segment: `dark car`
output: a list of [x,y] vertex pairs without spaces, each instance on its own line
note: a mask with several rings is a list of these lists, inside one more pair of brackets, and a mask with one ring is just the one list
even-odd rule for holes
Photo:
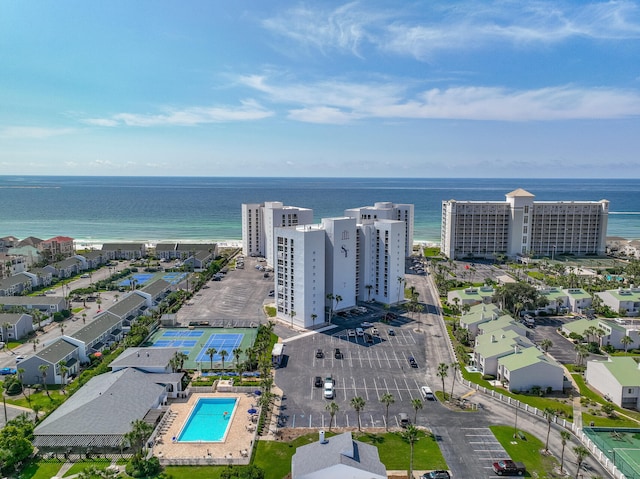
[[420,479],[450,479],[450,475],[448,471],[444,470],[435,470],[433,471],[428,472],[420,477],[422,478]]
[[410,356],[408,357],[408,361],[411,367],[414,368],[418,368],[418,365],[414,357]]
[[493,463],[492,467],[494,471],[497,475],[524,475],[526,469],[523,463],[519,462],[515,462],[511,460],[501,460]]
[[373,336],[371,334],[367,333],[365,333],[365,341],[368,343],[373,343],[374,341]]
[[323,381],[321,377],[320,376],[316,376],[314,379],[314,386],[317,387],[322,387],[323,385]]
[[324,356],[322,349],[317,349],[315,356],[317,358],[323,358]]
[[342,354],[339,348],[335,348],[334,352],[334,356],[336,359],[340,359],[342,358]]
[[389,329],[388,332],[389,336],[395,336],[395,331],[393,329]]

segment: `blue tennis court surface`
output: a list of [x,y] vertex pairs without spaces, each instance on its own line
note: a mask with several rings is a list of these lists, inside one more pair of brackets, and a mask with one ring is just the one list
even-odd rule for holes
[[185,330],[187,331],[179,330],[170,330],[164,332],[162,336],[163,338],[168,337],[201,337],[204,333],[204,331],[194,330]]
[[170,272],[162,276],[162,279],[170,283],[171,284],[176,284],[180,282],[185,278],[187,274],[185,273]]
[[[135,281],[137,285],[142,285],[149,281],[150,279],[154,277],[154,273],[134,273],[132,276]],[[131,286],[131,279],[125,279],[118,284],[121,286]]]
[[212,334],[196,358],[196,362],[211,361],[210,356],[205,352],[210,348],[214,348],[216,352],[213,357],[213,361],[217,362],[223,360],[219,353],[224,349],[227,353],[225,360],[233,359],[232,353],[234,349],[238,348],[244,338],[244,334],[231,334],[225,333],[223,334]]
[[174,347],[181,348],[179,347],[191,348],[195,347],[197,343],[197,340],[158,340],[152,345],[155,347]]

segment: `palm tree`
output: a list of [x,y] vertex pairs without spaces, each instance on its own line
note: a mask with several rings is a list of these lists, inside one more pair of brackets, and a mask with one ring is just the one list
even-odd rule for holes
[[417,428],[414,424],[409,424],[405,430],[402,435],[405,440],[409,442],[410,446],[410,456],[409,475],[408,477],[413,478],[413,468],[414,446],[415,442],[417,442],[419,432]]
[[339,405],[334,401],[333,401],[325,406],[325,410],[329,411],[330,416],[329,433],[331,430],[331,426],[333,421],[336,414],[339,410]]
[[83,324],[86,324],[86,319],[87,315],[86,313],[82,313],[82,318]]
[[24,387],[24,382],[23,382],[25,370],[24,368],[18,368],[17,371],[18,378],[21,384],[21,391],[23,394],[28,403],[31,405],[30,400],[30,395],[27,394],[27,388]]
[[232,350],[232,353],[235,359],[236,363],[236,369],[239,368],[239,362],[240,356],[243,352],[243,350],[241,348],[237,347]]
[[153,431],[153,426],[143,420],[136,420],[131,422],[132,430],[123,436],[123,442],[134,450],[134,455],[141,455],[147,440]]
[[312,327],[314,327],[315,323],[315,321],[317,318],[317,314],[313,313],[314,314],[311,314],[312,323]]
[[34,413],[34,423],[36,423],[37,424],[39,420],[39,413],[42,409],[42,407],[40,404],[36,403],[34,403],[31,407]]
[[228,355],[228,352],[224,349],[219,352],[222,362],[222,369],[224,369],[224,365],[225,359]]
[[551,425],[555,416],[556,416],[556,412],[553,408],[547,407],[546,407],[543,412],[543,417],[547,420],[548,426],[545,445],[545,451],[548,451],[549,437],[550,433]]
[[334,294],[333,293],[329,293],[327,294],[326,295],[326,299],[330,302],[329,311],[329,322],[333,321],[332,320],[333,314],[333,301],[335,298]]
[[384,404],[386,408],[386,415],[385,420],[386,418],[385,425],[386,431],[388,431],[388,418],[389,406],[395,402],[394,396],[390,393],[384,393],[380,398],[380,402]]
[[459,368],[459,363],[455,362],[454,362],[450,364],[450,367],[452,375],[452,383],[450,399],[453,400],[453,396],[454,386],[456,378],[456,375]]
[[541,341],[540,346],[546,354],[551,347],[553,346],[553,342],[549,339],[548,338]]
[[365,405],[365,401],[362,397],[358,396],[351,398],[350,404],[354,409],[356,411],[358,420],[358,430],[361,431],[361,425],[360,414]]
[[413,407],[415,412],[414,419],[414,425],[417,421],[417,415],[419,410],[423,409],[423,403],[421,399],[417,398],[411,400],[412,407]]
[[368,295],[368,301],[370,301],[371,293],[372,288],[373,290],[373,285],[369,284],[368,284],[364,287],[367,289]]
[[340,295],[336,295],[335,294],[334,299],[336,303],[335,310],[337,310],[339,304],[343,299]]
[[[400,303],[401,299],[401,293],[404,293],[403,286],[404,282],[405,284],[405,280],[404,278],[399,276],[397,279],[397,280],[399,284],[398,295],[398,303]],[[404,294],[402,294],[403,299],[404,298]]]
[[64,331],[65,327],[64,323],[60,322],[62,323],[59,323],[59,328],[61,332],[61,335],[64,335]]
[[67,364],[65,360],[62,360],[58,363],[59,367],[59,372],[61,376],[61,388],[64,394],[64,392],[66,384],[66,377],[69,370],[69,368],[65,365]]
[[623,345],[625,354],[627,353],[629,345],[634,342],[633,338],[627,335],[625,335],[620,341]]
[[41,373],[43,386],[48,397],[50,398],[50,395],[48,390],[46,381],[47,375],[47,370],[49,369],[49,365],[47,364],[42,364],[38,366],[38,368],[40,372]]
[[581,445],[573,448],[574,453],[576,454],[577,460],[577,468],[575,476],[575,479],[578,479],[579,474],[581,466],[584,461],[589,454],[589,450],[583,446]]
[[442,385],[443,399],[446,400],[445,383],[445,379],[448,375],[447,371],[448,371],[449,366],[445,363],[440,363],[438,366],[437,376],[441,378],[442,382]]
[[565,447],[571,436],[571,435],[568,431],[564,430],[563,429],[560,433],[562,446],[561,457],[560,473],[563,474],[564,455]]
[[575,346],[577,361],[577,365],[581,366],[582,364],[583,366],[584,361],[589,355],[589,350],[587,345],[585,344],[578,344]]
[[217,351],[215,348],[211,347],[205,351],[205,354],[210,357],[210,369],[213,369],[213,358]]
[[38,343],[40,342],[39,339],[35,338],[31,340],[31,341],[33,345],[33,349],[35,353],[36,352],[37,346]]

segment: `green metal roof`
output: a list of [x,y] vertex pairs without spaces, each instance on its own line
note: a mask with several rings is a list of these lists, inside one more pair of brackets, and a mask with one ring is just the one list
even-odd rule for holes
[[585,330],[592,326],[599,327],[599,321],[596,319],[588,319],[580,319],[566,323],[562,327],[571,333],[572,332],[580,335],[584,335]]
[[640,386],[640,371],[638,368],[638,364],[632,357],[610,357],[608,361],[602,363],[622,386]]
[[566,289],[566,293],[573,298],[578,299],[584,299],[589,298],[592,296],[584,290],[580,288],[571,288],[567,290]]
[[509,371],[513,371],[540,363],[545,363],[551,366],[561,368],[561,367],[556,361],[545,355],[535,347],[530,347],[521,350],[517,354],[513,354],[503,357],[498,360],[500,364],[507,368]]

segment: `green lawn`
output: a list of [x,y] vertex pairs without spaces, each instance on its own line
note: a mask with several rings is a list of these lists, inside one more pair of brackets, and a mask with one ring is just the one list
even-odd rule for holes
[[20,475],[20,479],[49,479],[52,477],[56,476],[63,464],[63,461],[39,461],[29,463],[22,471]]
[[[552,473],[554,467],[559,464],[555,457],[543,455],[539,452],[544,448],[544,442],[526,432],[525,434],[525,440],[513,438],[514,430],[512,426],[501,426],[490,426],[490,428],[498,440],[512,459],[524,463],[527,470],[526,476],[542,479],[544,478],[555,477]],[[558,434],[555,430],[551,434]]]
[[[271,441],[258,441],[253,464],[265,470],[265,479],[281,479],[290,472],[291,459],[297,447],[311,443],[319,439],[316,433],[300,437],[290,443]],[[408,470],[409,466],[410,447],[408,443],[402,439],[399,433],[390,432],[383,434],[353,434],[354,438],[362,442],[374,445],[378,448],[381,461],[388,470]],[[420,438],[414,445],[414,469],[446,469],[447,465],[436,441],[433,437],[424,435],[421,431]],[[328,433],[327,437],[334,435]]]
[[72,467],[62,476],[65,477],[77,474],[81,472],[85,469],[91,466],[94,466],[99,469],[106,469],[111,463],[111,459],[106,459],[102,460],[91,460],[81,461],[74,463]]
[[[593,421],[596,426],[609,427],[640,427],[640,413],[634,411],[623,409],[608,402],[598,394],[589,388],[585,382],[581,373],[573,373],[572,376],[578,386],[580,391],[580,395],[600,405],[606,404],[612,404],[614,407],[616,412],[620,413],[617,418],[610,418],[603,416],[598,416],[583,412],[583,425],[587,426]],[[621,416],[622,414],[630,417],[636,419],[636,421]],[[587,410],[590,406],[582,406]]]
[[167,466],[164,470],[168,476],[174,479],[219,479],[224,467],[218,466]]

